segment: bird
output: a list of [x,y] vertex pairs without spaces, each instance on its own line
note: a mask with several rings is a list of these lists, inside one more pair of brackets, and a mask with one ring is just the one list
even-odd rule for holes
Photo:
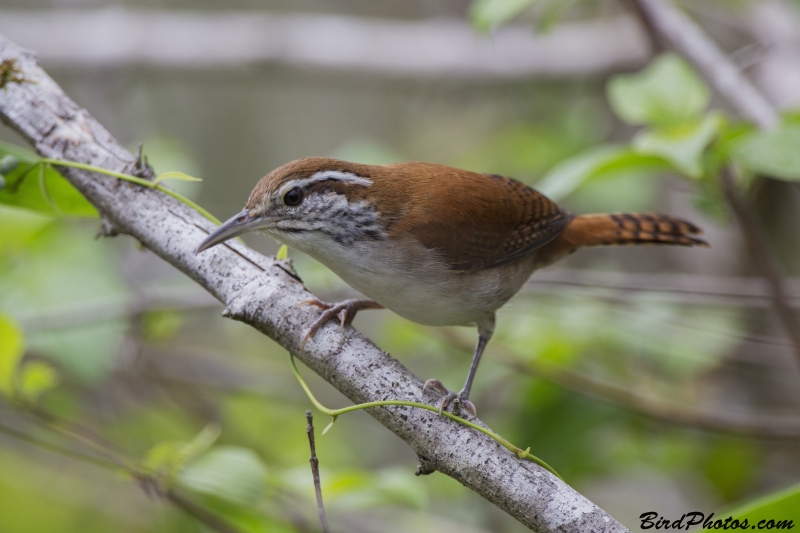
[[225,222],[198,245],[195,255],[246,232],[261,232],[318,260],[365,297],[331,304],[315,299],[302,302],[322,310],[302,339],[301,349],[327,321],[338,317],[342,328],[350,323],[360,310],[385,308],[413,322],[434,326],[477,326],[478,338],[465,383],[459,393],[451,392],[437,379],[428,379],[423,386],[440,392],[439,413],[451,406],[476,416],[477,410],[469,398],[479,363],[495,329],[497,311],[521,289],[533,272],[585,247],[614,245],[663,244],[690,246],[709,246],[697,236],[703,231],[688,221],[662,214],[594,214],[574,215],[534,189],[517,180],[495,174],[479,173],[433,163],[411,162],[376,165],[355,163],[324,157],[307,157],[287,163],[262,177],[252,191],[243,210]]

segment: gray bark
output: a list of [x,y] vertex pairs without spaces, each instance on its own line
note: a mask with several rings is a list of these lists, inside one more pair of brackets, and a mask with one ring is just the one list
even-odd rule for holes
[[[340,332],[336,324],[327,324],[301,351],[299,346],[305,330],[318,314],[313,308],[297,304],[313,296],[287,270],[287,266],[233,241],[195,257],[193,250],[214,226],[189,207],[157,191],[85,171],[63,168],[63,175],[100,210],[106,230],[129,235],[200,284],[226,306],[225,316],[247,323],[279,343],[355,403],[393,399],[432,403],[437,397],[423,393],[421,380],[349,326]],[[533,530],[544,532],[619,532],[627,530],[605,512],[544,469],[529,461],[520,459],[489,437],[428,411],[404,407],[371,408],[368,413],[401,438],[419,455],[423,472],[437,470],[461,482]],[[86,163],[119,171],[129,170],[136,161],[95,119],[71,100],[38,65],[34,55],[0,35],[0,61],[14,63],[24,81],[7,83],[0,91],[0,114],[4,122],[24,136],[42,156]]]

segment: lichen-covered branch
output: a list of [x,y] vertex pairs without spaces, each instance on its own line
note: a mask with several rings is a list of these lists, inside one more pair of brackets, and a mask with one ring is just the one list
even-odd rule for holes
[[[226,305],[225,316],[247,323],[279,343],[353,401],[359,403],[392,399],[432,403],[436,398],[423,393],[421,380],[350,327],[340,331],[335,323],[324,326],[302,351],[300,341],[317,312],[298,304],[312,297],[287,265],[257,253],[233,241],[195,257],[193,250],[213,226],[195,211],[161,192],[78,169],[62,168],[67,179],[98,208],[107,231],[130,236],[193,279]],[[538,465],[520,459],[491,438],[428,411],[399,406],[369,409],[369,413],[413,448],[421,460],[420,472],[440,471],[464,484],[532,529],[542,532],[615,532],[628,531],[606,513]],[[20,75],[0,89],[0,118],[25,137],[42,156],[85,163],[119,171],[131,170],[136,160],[92,116],[73,102],[38,65],[34,55],[0,35],[0,61],[10,61]]]

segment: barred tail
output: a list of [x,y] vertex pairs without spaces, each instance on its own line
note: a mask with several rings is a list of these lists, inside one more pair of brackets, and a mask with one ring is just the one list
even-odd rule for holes
[[668,244],[688,246],[709,246],[705,241],[693,236],[702,234],[702,230],[690,222],[662,214],[603,214],[577,216],[567,227],[562,235],[574,244],[576,248],[605,245]]
[[702,234],[702,230],[693,224],[684,220],[661,214],[600,214],[576,216],[558,237],[542,249],[540,257],[543,264],[548,264],[580,248],[595,246],[618,245],[661,244],[709,247],[708,243],[694,235]]

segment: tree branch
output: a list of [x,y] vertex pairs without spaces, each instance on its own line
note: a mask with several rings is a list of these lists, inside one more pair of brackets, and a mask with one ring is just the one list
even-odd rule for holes
[[770,103],[749,81],[738,68],[706,33],[690,18],[669,0],[635,0],[639,13],[648,29],[655,32],[671,47],[691,61],[715,90],[733,106],[742,116],[763,128],[770,128],[778,124],[778,116]]
[[727,165],[722,169],[721,178],[721,185],[727,201],[739,222],[752,258],[768,283],[771,291],[773,307],[783,323],[787,333],[793,344],[798,363],[800,363],[800,324],[794,310],[790,305],[784,281],[776,263],[766,245],[766,238],[757,220],[738,190],[731,166]]
[[[760,93],[710,37],[684,13],[675,7],[670,0],[636,0],[648,28],[653,28],[675,49],[691,61],[703,75],[714,89],[728,101],[742,116],[758,125],[763,131],[773,128],[779,124],[779,115],[768,100]],[[770,285],[773,308],[792,342],[797,361],[800,365],[800,323],[791,307],[777,263],[765,242],[764,236],[757,219],[744,199],[727,165],[722,171],[722,187],[729,205],[740,226],[747,245],[753,255],[756,266]]]
[[[552,268],[537,272],[522,289],[523,294],[557,293],[563,294],[564,290],[593,295],[600,294],[622,301],[629,301],[631,296],[637,293],[647,293],[649,298],[657,298],[682,304],[758,307],[767,307],[771,305],[771,295],[770,288],[763,277],[728,276],[676,273],[607,272],[598,270],[571,268]],[[785,279],[785,284],[790,305],[800,306],[800,284],[797,279]]]
[[540,36],[525,25],[508,25],[498,29],[490,39],[476,33],[468,22],[458,19],[398,20],[323,14],[282,14],[259,11],[197,11],[135,10],[123,9],[105,9],[14,11],[0,10],[0,30],[11,39],[35,47],[46,65],[54,63],[88,68],[148,65],[173,69],[196,69],[275,64],[329,71],[364,72],[394,76],[512,79],[537,76],[553,77],[602,75],[643,65],[650,56],[646,40],[634,17],[618,16],[597,20],[565,23]]
[[214,513],[195,503],[178,492],[174,490],[170,490],[165,493],[164,497],[170,502],[205,525],[210,529],[219,533],[240,533],[240,530],[235,528],[220,518]]
[[0,424],[0,432],[44,449],[102,467],[123,471],[136,480],[140,488],[149,496],[164,498],[217,533],[240,533],[240,531],[212,512],[183,496],[174,489],[164,486],[161,479],[144,470],[134,461],[110,447],[102,438],[96,435],[89,429],[59,418],[41,409],[34,404],[14,402],[19,410],[52,432],[56,433],[93,451],[106,459],[103,459],[77,452],[55,445]]
[[[298,305],[312,296],[284,264],[232,241],[195,257],[192,250],[212,229],[212,224],[193,210],[163,193],[85,171],[63,168],[63,175],[98,208],[105,224],[115,232],[130,235],[197,282],[227,306],[223,315],[248,324],[275,340],[356,403],[393,399],[432,403],[438,398],[423,392],[421,380],[350,327],[340,331],[336,324],[325,325],[302,351],[299,344],[304,332],[316,316],[315,311]],[[456,479],[502,509],[528,527],[543,533],[621,532],[627,530],[605,512],[533,462],[521,460],[488,437],[428,411],[397,406],[369,409],[369,413],[413,448],[422,462],[421,472],[437,470]],[[81,162],[118,171],[132,168],[136,161],[90,114],[72,102],[38,65],[33,55],[0,35],[0,61],[15,66],[24,80],[0,87],[0,117],[25,137],[42,156]]]

